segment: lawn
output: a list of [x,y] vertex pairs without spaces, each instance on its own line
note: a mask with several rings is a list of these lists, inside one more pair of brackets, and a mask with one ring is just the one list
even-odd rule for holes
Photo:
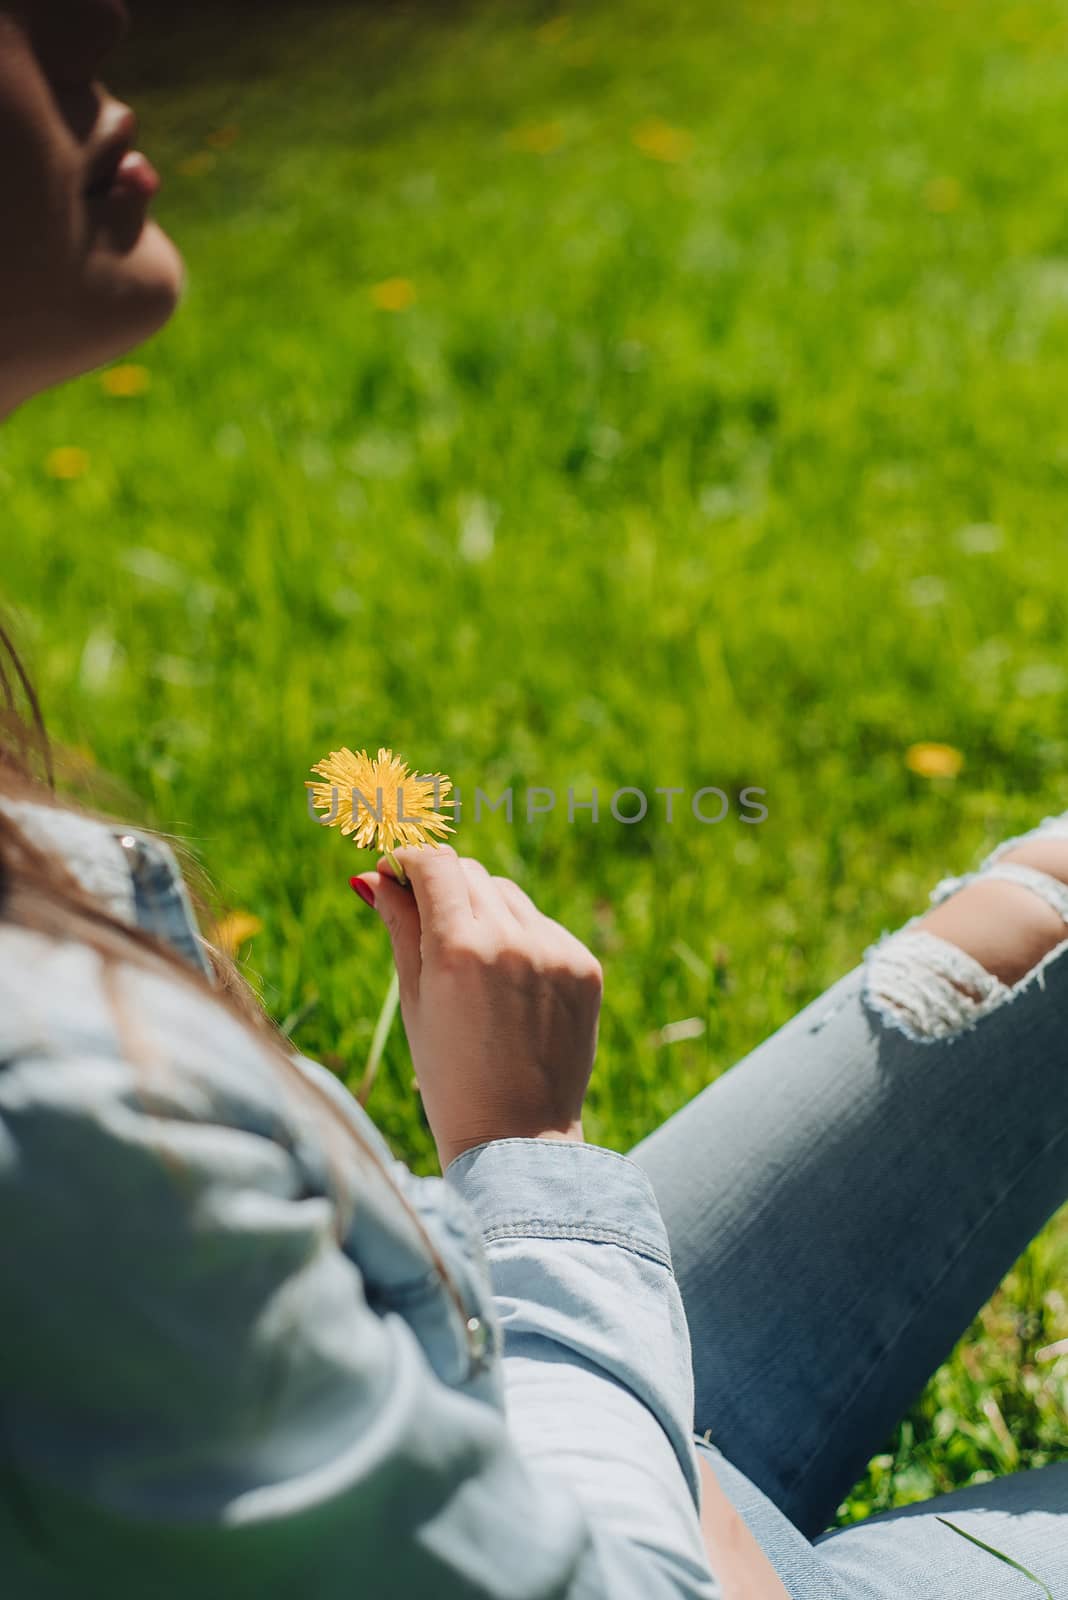
[[[190,277],[182,314],[127,366],[34,402],[0,434],[4,584],[54,732],[112,803],[190,839],[231,907],[263,925],[241,948],[246,967],[299,1046],[358,1080],[391,968],[386,937],[345,884],[370,858],[309,822],[303,786],[310,764],[336,745],[391,746],[473,794],[514,788],[517,816],[463,820],[460,845],[520,882],[598,951],[608,972],[601,1054],[590,1099],[589,1137],[623,1150],[850,967],[874,938],[920,909],[938,876],[968,867],[999,838],[1068,805],[1064,579],[1068,509],[1068,4],[1001,0],[769,0],[741,5],[594,0],[569,14],[518,0],[506,5],[301,8],[299,24],[267,9],[254,30],[191,16],[181,56],[148,36],[129,45],[114,87],[137,96],[145,142],[166,179],[157,214],[182,242]],[[1037,1355],[1068,1332],[1065,1229],[1054,1224],[1029,1252],[840,1512],[844,1519],[1065,1454],[1068,1360]],[[435,1170],[399,1026],[392,1035],[368,1105],[399,1154]],[[957,776],[925,776],[907,754],[917,742],[944,744],[964,758]],[[646,791],[649,817],[625,826],[606,813],[618,788]],[[721,823],[698,823],[686,799],[714,785],[731,801]],[[735,798],[746,785],[765,790],[766,821],[747,825]],[[556,789],[557,809],[527,820],[522,799],[533,788]],[[654,789],[686,790],[670,825]],[[567,818],[566,790],[603,807]],[[857,1196],[878,1230],[879,1195]]]

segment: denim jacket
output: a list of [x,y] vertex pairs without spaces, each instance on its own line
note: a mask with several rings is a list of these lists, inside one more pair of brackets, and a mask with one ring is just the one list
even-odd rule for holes
[[[110,980],[96,951],[0,921],[0,1592],[14,1600],[195,1600],[394,1600],[718,1600],[699,1531],[690,1344],[662,1221],[647,1177],[635,1163],[605,1148],[523,1138],[487,1142],[453,1160],[443,1178],[414,1178],[333,1074],[302,1056],[294,1059],[381,1157],[381,1168],[344,1146],[331,1152],[328,1130],[249,1031],[194,986],[126,962]],[[32,841],[54,852],[113,913],[166,939],[188,961],[209,971],[174,855],[162,839],[34,803],[2,802]],[[450,1295],[396,1188],[418,1212],[458,1292]],[[339,1164],[353,1200],[338,1244],[331,1172]]]

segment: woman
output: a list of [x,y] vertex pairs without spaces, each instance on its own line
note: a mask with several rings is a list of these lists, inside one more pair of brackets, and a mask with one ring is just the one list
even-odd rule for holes
[[[515,887],[447,849],[400,852],[414,894],[381,869],[354,881],[391,934],[409,1043],[445,1178],[413,1179],[330,1072],[291,1053],[200,937],[171,850],[149,834],[61,808],[30,771],[32,751],[11,729],[0,766],[0,1220],[6,1313],[0,1326],[0,1532],[6,1594],[29,1597],[334,1596],[603,1600],[1026,1596],[1033,1584],[940,1520],[999,1547],[1061,1593],[1068,1587],[1068,1465],[1022,1475],[819,1538],[839,1499],[1016,1256],[1068,1192],[1066,1043],[1068,826],[1058,820],[995,853],[974,881],[946,881],[933,910],[871,951],[866,962],[626,1157],[584,1143],[581,1116],[596,1037],[602,973],[592,955]],[[158,180],[133,145],[133,118],[96,81],[124,18],[119,0],[0,0],[0,411],[121,353],[165,323],[181,296],[181,258],[147,213]],[[880,1195],[880,1236],[872,1242],[856,1192]]]

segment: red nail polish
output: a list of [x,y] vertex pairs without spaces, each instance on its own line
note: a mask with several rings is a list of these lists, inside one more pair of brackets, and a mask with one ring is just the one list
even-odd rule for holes
[[375,907],[375,898],[373,890],[369,884],[359,877],[352,877],[349,881],[353,890],[371,907]]

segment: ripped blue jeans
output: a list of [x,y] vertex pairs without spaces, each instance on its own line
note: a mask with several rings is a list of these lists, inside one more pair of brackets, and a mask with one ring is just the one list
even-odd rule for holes
[[[944,1526],[942,1516],[1031,1569],[1055,1595],[1068,1595],[1068,1460],[824,1533],[836,1508],[1033,1236],[1068,1198],[1068,888],[1050,876],[1000,859],[1018,840],[1009,840],[968,877],[944,880],[931,895],[936,903],[977,877],[1009,879],[1041,895],[1065,919],[1065,940],[1009,988],[959,949],[910,924],[867,950],[865,961],[630,1152],[652,1178],[670,1238],[693,1341],[697,1432],[709,1435],[711,1465],[796,1600],[1030,1600],[1041,1593],[1029,1579]],[[1068,834],[1068,815],[1050,819],[1026,838]]]

